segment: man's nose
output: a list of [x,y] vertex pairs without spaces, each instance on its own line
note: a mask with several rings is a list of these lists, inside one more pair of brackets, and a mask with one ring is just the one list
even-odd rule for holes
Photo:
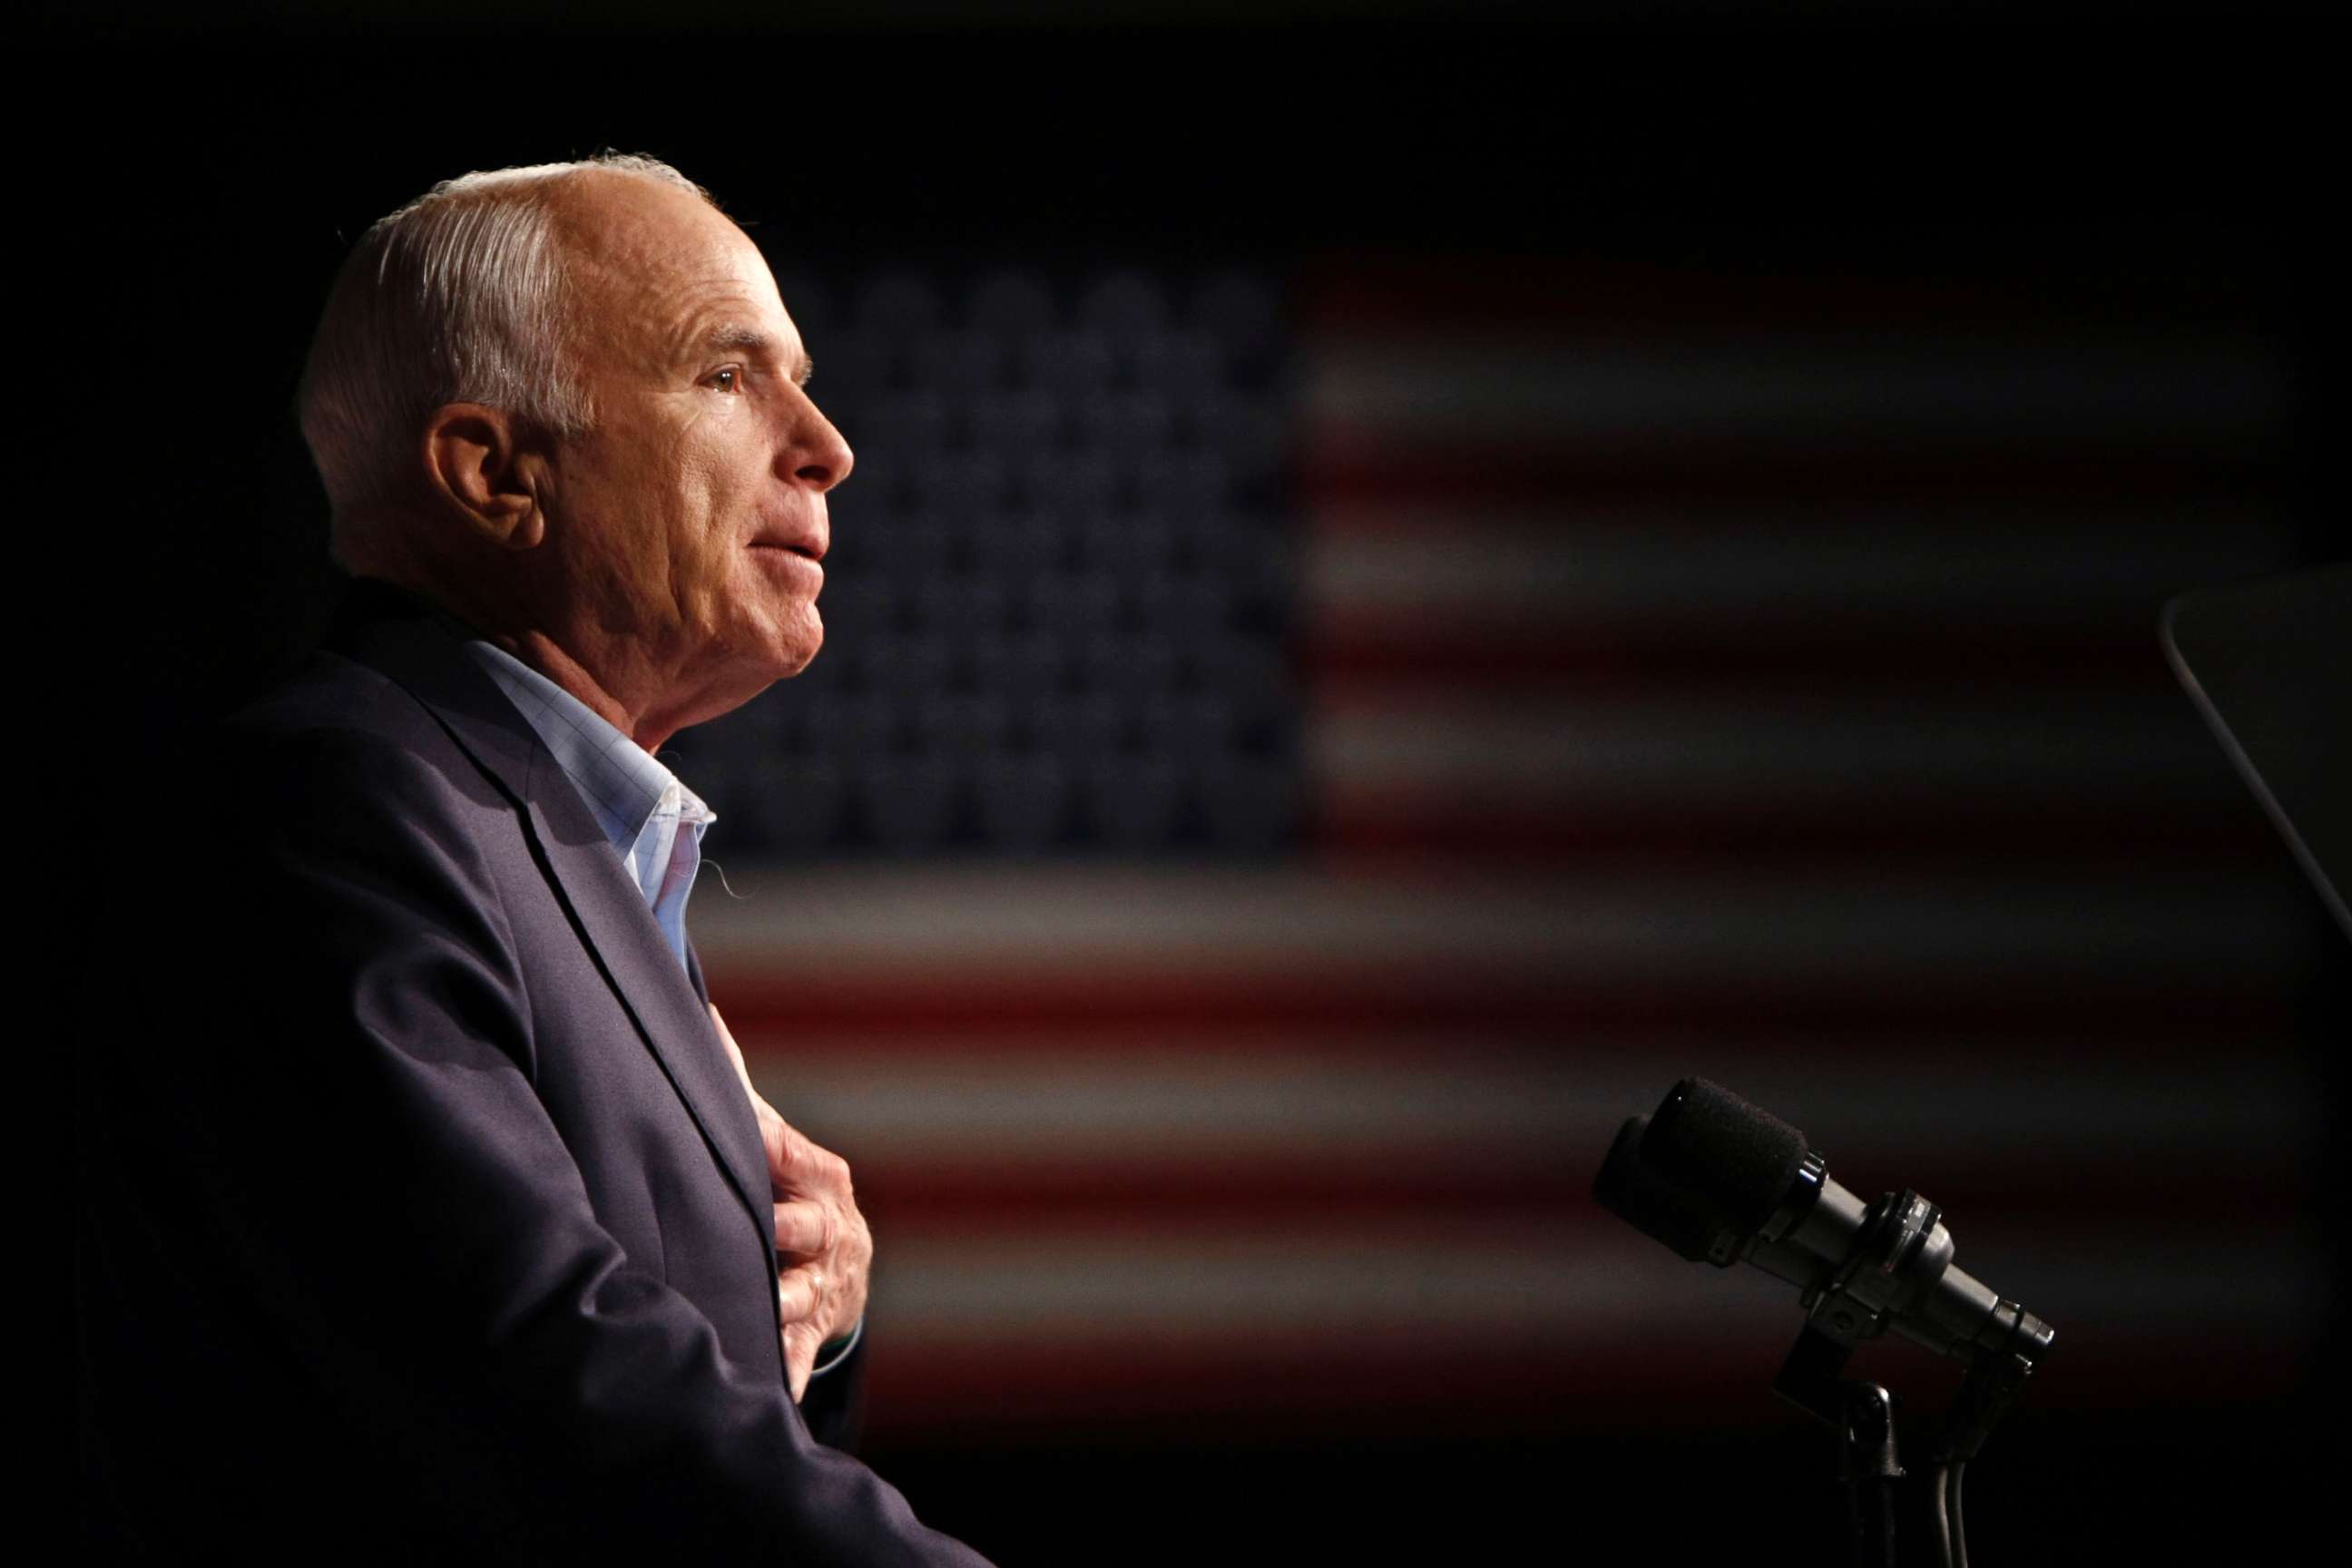
[[786,460],[792,462],[793,478],[823,493],[844,480],[854,468],[854,454],[845,438],[805,394],[799,395],[799,420]]

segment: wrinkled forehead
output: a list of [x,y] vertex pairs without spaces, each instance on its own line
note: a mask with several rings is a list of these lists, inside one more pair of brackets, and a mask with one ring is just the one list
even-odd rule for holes
[[714,319],[739,320],[743,327],[776,333],[789,330],[789,321],[770,270],[756,246],[736,225],[691,191],[635,175],[599,172],[576,181],[557,198],[556,228],[565,247],[566,274],[592,353],[599,342],[635,357],[707,332]]

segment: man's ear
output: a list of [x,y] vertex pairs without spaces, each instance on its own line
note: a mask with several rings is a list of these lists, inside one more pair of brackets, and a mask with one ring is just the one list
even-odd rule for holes
[[422,440],[428,489],[483,542],[509,551],[533,549],[545,539],[546,522],[535,489],[537,468],[525,447],[523,426],[510,413],[477,404],[455,403],[437,408],[428,421]]

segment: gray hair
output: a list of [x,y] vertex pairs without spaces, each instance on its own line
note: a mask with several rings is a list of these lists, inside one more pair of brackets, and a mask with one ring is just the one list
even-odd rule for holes
[[586,433],[595,414],[573,360],[565,255],[552,216],[560,185],[598,169],[649,178],[710,196],[671,166],[648,157],[607,153],[585,160],[471,173],[449,179],[373,225],[346,260],[331,291],[311,346],[299,391],[299,424],[332,506],[332,552],[348,567],[358,569],[384,542],[368,537],[412,479],[415,442],[433,410],[451,402],[475,402],[509,411],[548,435],[569,438]]

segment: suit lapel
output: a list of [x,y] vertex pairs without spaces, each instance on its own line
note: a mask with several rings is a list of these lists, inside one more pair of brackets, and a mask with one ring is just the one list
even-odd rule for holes
[[697,992],[588,807],[512,704],[462,650],[458,639],[417,602],[381,584],[362,582],[329,644],[385,674],[416,697],[517,803],[553,885],[620,1000],[709,1144],[766,1246],[772,1246],[772,1198],[764,1152],[751,1108]]
[[544,750],[539,752],[528,802],[532,828],[562,893],[619,996],[710,1145],[763,1237],[772,1247],[772,1202],[763,1148],[750,1101],[688,978],[653,920],[641,889],[629,879],[586,805]]

